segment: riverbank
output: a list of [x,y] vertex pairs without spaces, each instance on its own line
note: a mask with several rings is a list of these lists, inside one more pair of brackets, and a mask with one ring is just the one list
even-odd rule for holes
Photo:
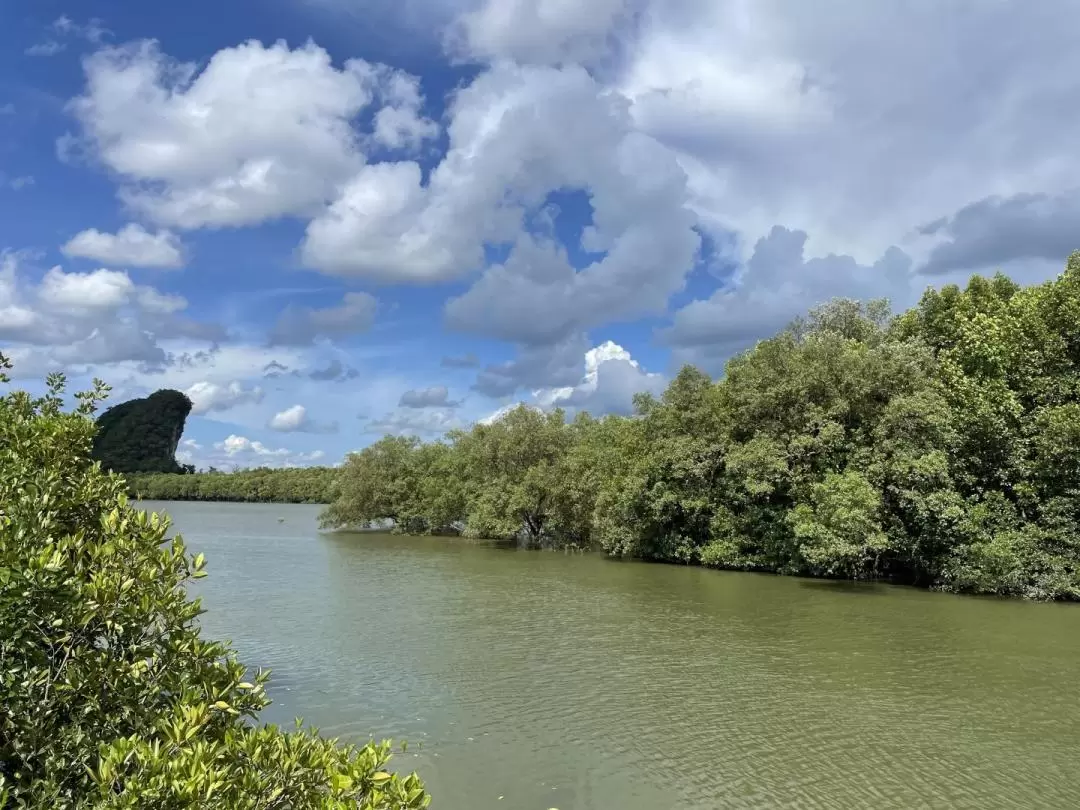
[[209,501],[296,504],[327,504],[331,498],[337,470],[329,467],[308,467],[304,468],[270,469],[264,468],[228,472],[216,471],[181,474],[163,473],[126,475],[130,496],[141,499],[169,501]]
[[883,302],[833,301],[728,362],[718,381],[690,365],[682,369],[660,397],[638,395],[633,417],[576,415],[524,406],[431,443],[392,435],[350,456],[340,469],[337,499],[326,512],[325,526],[346,526],[391,519],[409,534],[462,524],[470,536],[524,537],[527,543],[601,548],[611,556],[702,565],[715,568],[906,583],[956,592],[1018,596],[1035,600],[1080,600],[1080,320],[1064,313],[1080,312],[1080,251],[1055,281],[1023,288],[1002,275],[927,290],[918,306],[893,318]]

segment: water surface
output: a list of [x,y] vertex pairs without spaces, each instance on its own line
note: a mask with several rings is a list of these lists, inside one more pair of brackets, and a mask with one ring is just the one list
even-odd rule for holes
[[245,662],[275,671],[267,720],[286,723],[299,714],[328,733],[363,742],[372,735],[423,744],[393,759],[397,769],[418,769],[434,796],[434,810],[702,810],[706,808],[1080,808],[1080,607],[958,597],[887,586],[861,586],[671,566],[613,562],[596,556],[507,550],[449,539],[318,533],[318,507],[211,503],[148,504],[169,512],[194,551],[206,552],[210,576],[199,583],[208,633],[232,639]]

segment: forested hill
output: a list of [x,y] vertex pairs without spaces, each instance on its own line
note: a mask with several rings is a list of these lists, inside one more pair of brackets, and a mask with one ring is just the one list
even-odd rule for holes
[[147,472],[178,473],[185,471],[174,457],[192,404],[189,398],[179,391],[164,388],[145,398],[127,401],[107,409],[97,420],[97,431],[93,443],[93,458],[101,462],[105,469],[123,473]]
[[403,531],[426,532],[460,524],[471,536],[522,538],[536,545],[599,547],[611,555],[740,569],[852,578],[881,578],[956,591],[1020,595],[1040,599],[1080,599],[1080,251],[1057,280],[1023,289],[1003,275],[927,291],[918,306],[894,318],[883,303],[833,302],[730,361],[721,381],[685,367],[659,399],[639,396],[637,418],[579,416],[568,425],[559,411],[548,415],[523,406],[492,424],[475,426],[432,443],[389,437],[348,458],[337,479],[336,500],[323,518],[329,528],[391,518]]

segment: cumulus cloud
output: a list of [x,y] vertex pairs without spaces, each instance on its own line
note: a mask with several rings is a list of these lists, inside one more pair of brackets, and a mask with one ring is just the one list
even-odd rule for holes
[[339,430],[338,422],[327,423],[320,423],[313,420],[308,416],[306,408],[302,405],[297,404],[275,414],[268,423],[268,427],[279,432],[333,433]]
[[[38,291],[39,300],[50,308],[63,311],[83,311],[90,312],[116,309],[131,299],[137,288],[125,272],[103,269],[87,273],[66,273],[59,267],[53,267],[45,273]],[[156,294],[152,299],[158,301]]]
[[306,409],[301,405],[295,405],[274,415],[270,421],[269,426],[272,429],[286,432],[299,430],[307,420]]
[[633,398],[635,394],[642,393],[660,394],[666,386],[666,379],[662,374],[646,372],[623,347],[611,341],[607,341],[585,353],[585,375],[577,385],[535,392],[535,398],[542,405],[548,407],[560,407],[576,411],[585,410],[597,415],[613,413],[626,415],[633,412]]
[[271,350],[263,346],[236,342],[216,343],[206,347],[189,338],[179,338],[169,343],[169,363],[155,374],[146,374],[138,369],[132,370],[128,378],[133,384],[148,387],[168,387],[184,390],[200,383],[210,383],[226,387],[233,382],[257,380],[262,376],[262,369],[276,356],[290,367],[304,367],[307,361],[305,352],[288,348]]
[[[1071,43],[1080,8],[1065,0],[968,4],[960,13],[929,2],[826,0],[821,5],[733,0],[599,0],[595,3],[409,0],[396,6],[460,13],[451,36],[455,55],[488,65],[449,97],[445,154],[436,163],[383,152],[420,150],[435,133],[415,78],[358,60],[335,65],[321,48],[249,43],[220,51],[202,69],[165,58],[152,42],[105,50],[86,61],[87,88],[72,106],[81,126],[83,148],[121,179],[121,197],[143,218],[174,228],[251,224],[282,215],[307,219],[299,254],[304,265],[327,274],[395,283],[467,283],[443,308],[446,327],[513,345],[515,359],[480,369],[473,388],[498,399],[529,391],[571,390],[566,400],[587,397],[589,333],[607,322],[662,314],[700,257],[698,233],[708,234],[735,275],[676,313],[661,338],[682,358],[712,365],[828,297],[889,297],[902,307],[919,292],[910,266],[933,275],[1064,258],[1076,218],[1080,168],[1073,141],[1080,124],[1080,53]],[[367,310],[346,304],[324,310],[290,308],[275,328],[277,345],[294,347],[349,334]],[[596,364],[596,395],[634,377],[633,360],[614,356]],[[583,227],[548,213],[552,195],[578,195],[592,210]],[[29,330],[37,311],[21,297],[9,305],[8,329]],[[290,374],[315,374],[289,361]]]
[[[353,59],[336,68],[327,52],[311,43],[292,50],[282,41],[267,47],[255,40],[216,52],[201,70],[194,64],[176,62],[161,52],[156,42],[147,40],[100,50],[85,60],[86,90],[69,105],[82,127],[81,146],[124,180],[120,196],[132,210],[161,224],[182,228],[249,225],[282,216],[311,214],[335,195],[340,178],[350,176],[364,164],[362,135],[353,128],[355,116],[384,95],[391,110],[407,111],[415,99],[400,89],[411,81],[393,69]],[[410,143],[431,131],[393,119],[382,126],[378,138]]]
[[377,419],[367,421],[364,427],[366,433],[380,435],[413,435],[428,438],[439,436],[451,430],[465,426],[454,410],[448,408],[436,409],[415,409],[407,408],[397,410]]
[[512,411],[519,407],[525,407],[537,412],[542,412],[543,409],[537,406],[522,402],[505,404],[486,416],[477,420],[479,424],[486,425],[490,425],[500,420]]
[[377,300],[366,292],[348,292],[339,306],[324,308],[312,308],[290,305],[281,314],[271,331],[270,338],[271,345],[304,345],[312,343],[318,337],[333,339],[345,337],[367,331],[373,323],[377,308]]
[[461,57],[484,61],[510,59],[520,62],[555,63],[570,61],[587,61],[607,52],[616,29],[626,22],[632,9],[646,4],[629,0],[592,0],[588,2],[574,2],[566,0],[485,0],[479,6],[460,15],[448,31],[447,46],[451,52]]
[[757,340],[771,335],[814,306],[835,297],[862,299],[884,297],[906,305],[915,294],[910,257],[893,247],[871,265],[862,265],[849,255],[807,259],[804,255],[807,233],[776,227],[756,244],[752,256],[739,276],[706,299],[695,300],[675,313],[672,325],[661,332],[662,340],[676,348],[679,359],[697,364],[709,371],[718,371],[727,357]]
[[[743,233],[747,249],[776,224],[808,232],[810,255],[848,254],[868,264],[912,228],[989,196],[1033,192],[1057,193],[1080,184],[1080,160],[1076,159],[1072,135],[1080,124],[1080,109],[1072,101],[1080,90],[1080,54],[1072,45],[1071,33],[1080,23],[1080,7],[1068,0],[1049,0],[1035,9],[1021,0],[951,6],[890,0],[872,3],[838,0],[812,4],[731,0],[690,0],[674,3],[652,2],[640,21],[616,85],[631,101],[636,125],[675,150],[690,176],[695,209],[710,226]],[[1008,55],[985,44],[1008,41]]]
[[380,65],[381,74],[378,85],[384,105],[375,115],[372,136],[375,143],[389,150],[402,151],[415,151],[426,141],[438,136],[439,128],[435,122],[422,116],[420,111],[425,101],[417,78]]
[[201,381],[192,385],[184,392],[193,403],[192,413],[198,415],[229,410],[240,405],[261,402],[265,395],[263,389],[257,386],[247,387],[238,381],[222,384],[205,381]]
[[520,347],[514,360],[486,366],[478,375],[472,387],[476,391],[488,397],[499,398],[511,395],[521,388],[540,389],[538,388],[572,386],[581,381],[584,370],[584,356],[588,349],[588,342],[583,334],[575,334],[553,345],[526,346]]
[[989,197],[965,206],[950,217],[940,219],[921,228],[922,235],[937,237],[941,240],[934,246],[920,271],[928,274],[983,270],[1021,260],[1038,259],[1059,263],[1074,250],[1080,248],[1080,190],[1074,189],[1062,194],[1023,193],[1006,197]]
[[[584,346],[577,348],[584,330],[614,320],[664,312],[668,298],[682,287],[701,243],[687,201],[686,177],[669,150],[634,131],[625,102],[607,92],[582,68],[521,67],[501,63],[456,95],[450,113],[450,149],[425,185],[416,162],[367,165],[346,185],[341,197],[309,225],[303,249],[306,262],[327,272],[398,281],[436,281],[483,268],[485,244],[507,245],[507,259],[486,269],[469,290],[445,304],[445,319],[449,328],[519,344],[520,357],[514,362],[484,370],[475,387],[489,396],[505,396],[523,385],[558,386],[580,381]],[[552,192],[576,188],[587,195],[592,208],[591,223],[580,234],[580,249],[596,258],[579,270],[564,247],[544,230],[542,212]],[[574,344],[573,359],[566,363],[565,346]]]
[[235,434],[231,434],[222,441],[214,443],[213,447],[218,452],[207,460],[242,467],[273,467],[277,468],[307,466],[321,462],[325,457],[325,452],[318,450],[308,453],[294,452],[286,448],[272,448],[259,441]]
[[449,392],[445,386],[434,386],[424,389],[416,389],[405,391],[401,396],[399,403],[400,407],[416,409],[427,408],[457,408],[462,403],[449,400]]
[[195,464],[197,458],[197,454],[203,447],[200,443],[193,439],[182,439],[179,444],[175,454],[177,461],[182,464]]
[[101,269],[84,273],[70,273],[57,266],[47,269],[35,283],[21,266],[26,255],[10,252],[0,253],[0,339],[16,344],[11,353],[20,358],[21,368],[29,373],[86,365],[137,362],[160,368],[169,359],[159,341],[182,337],[199,340],[217,340],[224,334],[219,326],[188,320],[183,314],[188,302],[181,296],[163,293],[152,287],[135,284],[126,272]]
[[312,380],[319,381],[343,381],[359,378],[360,372],[355,368],[346,366],[336,357],[331,359],[326,367],[313,369],[307,376]]
[[[512,330],[526,340],[557,312],[560,322],[543,326],[543,338],[589,324],[602,316],[616,318],[662,309],[667,296],[681,287],[699,246],[692,213],[686,207],[686,177],[669,151],[634,131],[624,101],[609,94],[580,66],[560,69],[499,64],[457,93],[450,108],[449,151],[424,184],[422,168],[412,161],[366,165],[347,183],[339,198],[308,226],[301,254],[306,264],[329,273],[401,282],[431,282],[460,276],[483,267],[485,244],[509,245],[510,256],[504,264],[488,270],[477,289],[448,305],[447,316],[450,325],[500,336]],[[576,272],[558,247],[524,230],[528,215],[544,206],[550,193],[568,189],[587,192],[593,209],[592,224],[580,235],[583,249],[599,256],[590,266]],[[500,311],[523,296],[549,315],[544,319],[520,317],[520,303],[511,314]]]
[[184,262],[183,252],[178,238],[168,231],[160,230],[155,233],[150,233],[140,225],[132,223],[125,226],[114,234],[99,231],[92,228],[78,233],[60,249],[66,256],[90,259],[104,264],[169,269],[180,268]]

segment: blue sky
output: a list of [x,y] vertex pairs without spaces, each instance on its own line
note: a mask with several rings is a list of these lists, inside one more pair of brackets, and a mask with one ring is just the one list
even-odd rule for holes
[[711,0],[398,0],[281,0],[174,3],[3,1],[0,8],[0,348],[15,361],[18,384],[32,388],[50,370],[65,369],[76,388],[98,375],[114,386],[113,402],[168,386],[187,392],[196,404],[185,434],[184,458],[202,466],[332,463],[388,432],[433,436],[519,403],[625,413],[635,390],[659,391],[683,362],[720,374],[726,358],[831,297],[889,297],[897,308],[911,305],[924,287],[1002,268],[1024,282],[1052,277],[1080,241],[1080,58],[1068,37],[1080,22],[1080,8],[1068,0],[1046,0],[1036,13],[1018,0],[985,5],[881,3]]

